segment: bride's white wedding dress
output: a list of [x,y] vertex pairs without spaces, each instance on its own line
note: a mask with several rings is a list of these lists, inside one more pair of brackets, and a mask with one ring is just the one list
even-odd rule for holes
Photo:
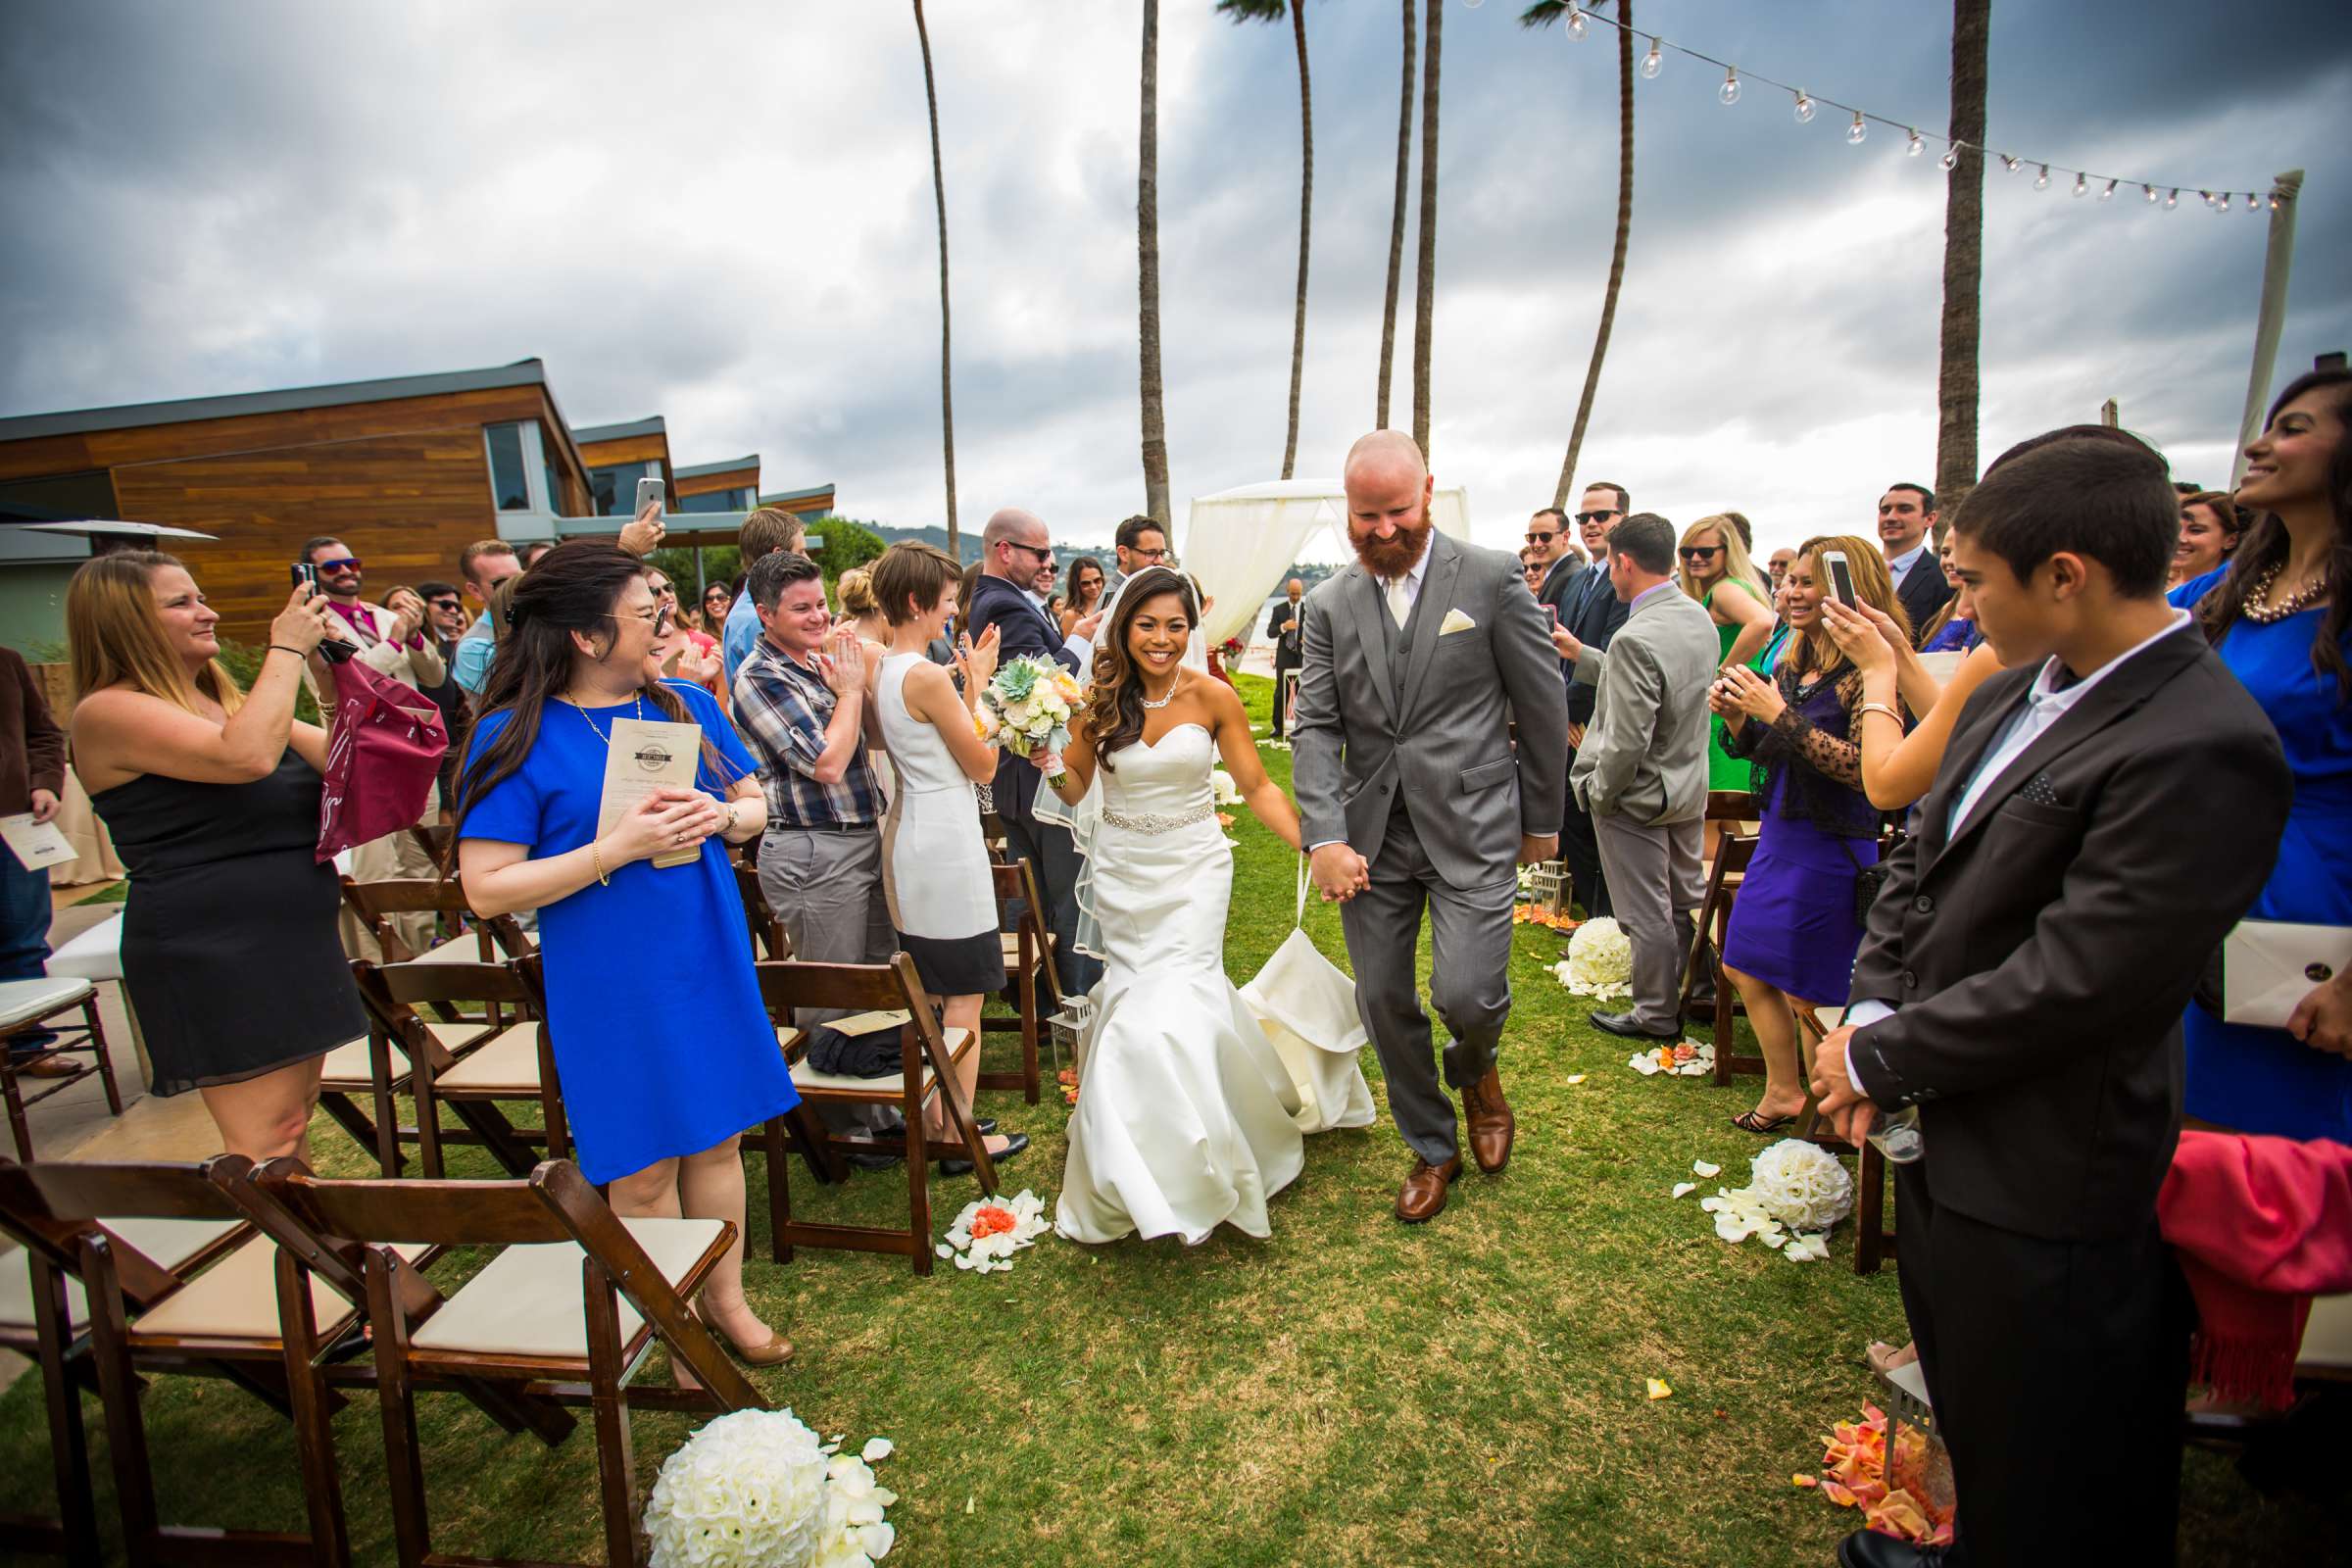
[[1184,722],[1150,746],[1139,742],[1111,754],[1115,771],[1099,771],[1102,808],[1091,849],[1090,910],[1100,924],[1100,950],[1105,963],[1085,1047],[1082,1088],[1068,1130],[1068,1156],[1054,1221],[1059,1235],[1088,1244],[1175,1234],[1196,1245],[1223,1222],[1260,1239],[1270,1234],[1266,1200],[1298,1176],[1303,1164],[1299,1092],[1266,1035],[1226,977],[1222,954],[1233,872],[1230,846],[1215,818],[1208,779],[1215,747],[1207,729]]

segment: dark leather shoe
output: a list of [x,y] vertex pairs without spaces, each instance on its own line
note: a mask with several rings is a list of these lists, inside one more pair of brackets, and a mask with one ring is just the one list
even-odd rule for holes
[[1837,1553],[1838,1568],[1932,1568],[1946,1561],[1949,1548],[1939,1546],[1922,1548],[1876,1531],[1865,1529],[1852,1532],[1839,1543]]
[[1500,1173],[1508,1163],[1515,1130],[1515,1119],[1501,1092],[1497,1068],[1491,1067],[1481,1080],[1461,1091],[1471,1150],[1478,1167],[1487,1174]]
[[853,1151],[844,1155],[846,1162],[856,1169],[870,1171],[888,1170],[902,1163],[905,1157],[903,1153],[891,1152],[871,1152]]
[[[1000,1167],[1029,1148],[1030,1142],[1026,1134],[1012,1133],[1007,1135],[1007,1147],[992,1155],[992,1162]],[[938,1166],[941,1175],[951,1177],[970,1174],[975,1168],[974,1162],[967,1159],[943,1159]]]
[[1442,1165],[1434,1166],[1424,1159],[1417,1158],[1400,1191],[1396,1206],[1396,1218],[1408,1224],[1425,1222],[1440,1213],[1446,1205],[1448,1186],[1460,1173],[1461,1161],[1458,1154]]
[[1614,1036],[1656,1044],[1677,1044],[1681,1038],[1681,1026],[1662,1034],[1653,1034],[1640,1028],[1635,1022],[1635,1014],[1630,1011],[1613,1013],[1593,1011],[1589,1014],[1589,1020],[1594,1027]]

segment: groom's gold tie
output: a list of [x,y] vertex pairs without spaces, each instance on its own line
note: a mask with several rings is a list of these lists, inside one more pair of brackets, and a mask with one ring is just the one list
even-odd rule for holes
[[1410,606],[1406,596],[1407,577],[1401,574],[1390,579],[1386,591],[1386,596],[1388,607],[1396,625],[1401,629],[1406,623],[1409,615]]

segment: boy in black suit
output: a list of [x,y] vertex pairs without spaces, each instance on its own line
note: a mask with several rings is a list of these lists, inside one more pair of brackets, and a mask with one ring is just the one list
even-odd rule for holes
[[[1871,913],[1843,1024],[1816,1050],[1813,1078],[1824,1110],[1857,1143],[1880,1117],[1916,1107],[1924,1154],[1897,1168],[1900,1284],[1959,1501],[1955,1544],[1930,1553],[1864,1530],[1839,1544],[1845,1566],[2173,1561],[2187,1328],[2183,1293],[2156,1226],[2155,1200],[2178,1139],[2181,1101],[2180,1012],[2211,955],[2264,883],[2275,858],[2291,789],[2278,741],[2262,711],[2164,594],[2179,514],[2163,459],[2121,431],[2076,428],[2026,442],[1994,463],[1952,523],[1954,559],[1985,636],[2009,667],[1975,692],[1962,711],[1935,784]],[[2088,1404],[2103,1412],[2096,1436],[2052,1460],[2050,1424]]]

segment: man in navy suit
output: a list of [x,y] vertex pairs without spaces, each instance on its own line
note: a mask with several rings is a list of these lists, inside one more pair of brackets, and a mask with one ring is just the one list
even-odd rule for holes
[[[1619,599],[1609,579],[1607,538],[1630,507],[1630,495],[1623,486],[1603,481],[1586,487],[1576,521],[1592,564],[1576,572],[1556,568],[1538,595],[1541,601],[1556,604],[1560,615],[1551,637],[1562,661],[1569,718],[1567,764],[1571,770],[1596,702],[1598,660],[1592,660],[1593,673],[1581,679],[1576,664],[1588,653],[1602,652],[1627,618],[1629,607]],[[1563,815],[1561,854],[1573,880],[1573,897],[1584,906],[1587,917],[1599,917],[1613,912],[1592,822],[1569,791]],[[1531,521],[1531,539],[1544,514]]]
[[1889,574],[1907,617],[1915,645],[1925,642],[1926,627],[1955,591],[1943,573],[1933,533],[1937,514],[1936,496],[1922,485],[1904,482],[1890,486],[1879,505],[1878,527]]
[[[1066,640],[1043,607],[1055,578],[1055,560],[1047,523],[1029,512],[1004,508],[991,516],[982,534],[983,558],[969,605],[959,607],[958,625],[975,640],[993,625],[999,629],[999,664],[1022,655],[1049,658],[1082,678],[1092,663],[1092,640],[1101,616],[1082,617]],[[1030,860],[1046,905],[1046,924],[1054,941],[1054,968],[1065,995],[1083,995],[1100,975],[1102,962],[1076,953],[1078,854],[1067,828],[1036,819],[1034,808],[1039,776],[1035,766],[1005,751],[993,783],[993,804],[1005,831],[1009,857]]]

